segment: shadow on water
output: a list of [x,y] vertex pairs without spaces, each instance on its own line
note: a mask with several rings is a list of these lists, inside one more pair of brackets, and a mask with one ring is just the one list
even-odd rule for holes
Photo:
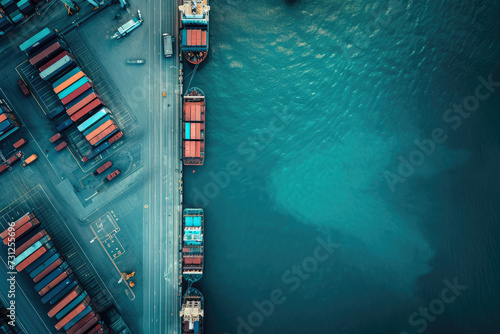
[[285,0],[285,4],[291,6],[292,6],[300,2],[300,0]]

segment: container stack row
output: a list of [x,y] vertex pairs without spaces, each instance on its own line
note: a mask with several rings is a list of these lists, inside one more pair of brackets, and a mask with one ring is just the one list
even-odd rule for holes
[[0,35],[4,35],[8,30],[14,26],[23,22],[26,18],[34,13],[36,9],[36,6],[45,1],[43,0],[0,0]]
[[20,125],[12,110],[8,104],[4,99],[0,99],[0,141],[6,138],[18,129],[19,129]]
[[107,145],[104,149],[103,144],[116,141],[121,138],[123,134],[113,119],[110,111],[105,105],[92,83],[91,79],[87,76],[77,62],[74,56],[65,46],[64,42],[49,28],[45,28],[20,45],[20,49],[28,55],[30,63],[38,68],[40,77],[50,83],[54,92],[58,97],[62,105],[49,114],[50,119],[61,119],[57,128],[57,132],[62,132],[75,125],[92,147],[92,150],[83,161],[89,160],[89,156],[99,148],[99,154],[111,145]]
[[25,271],[34,282],[34,288],[40,296],[42,303],[50,308],[48,316],[56,320],[56,330],[72,334],[83,333],[104,333],[105,326],[93,305],[90,297],[79,282],[70,266],[58,252],[49,235],[34,213],[27,213],[11,224],[9,228],[1,233],[2,242],[9,247],[9,253],[14,249],[15,257],[13,264],[18,272]]

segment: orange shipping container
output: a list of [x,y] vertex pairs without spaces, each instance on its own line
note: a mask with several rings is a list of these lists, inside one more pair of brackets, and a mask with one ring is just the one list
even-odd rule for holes
[[90,140],[90,144],[93,145],[97,144],[100,141],[106,137],[118,128],[116,125],[112,125],[104,130],[99,134],[92,139]]
[[41,239],[43,236],[47,235],[47,233],[44,229],[25,242],[20,246],[15,248],[15,256],[18,256],[37,241]]
[[0,123],[6,120],[7,119],[6,115],[2,113],[1,115],[0,113]]
[[207,31],[203,31],[202,34],[202,44],[200,45],[205,46],[207,46],[207,35],[206,37]]
[[16,266],[16,270],[19,272],[20,272],[25,269],[25,268],[31,264],[39,257],[45,253],[46,253],[47,249],[47,246],[43,246],[37,250],[32,254],[29,256],[19,264]]
[[71,77],[67,80],[55,88],[54,87],[54,92],[57,94],[61,92],[75,82],[84,76],[84,73],[81,71]]
[[195,157],[201,157],[201,152],[200,148],[201,143],[198,141],[196,142],[195,143]]
[[114,124],[113,120],[108,120],[91,133],[85,137],[89,141],[100,133],[105,129],[110,126]]
[[94,93],[92,93],[86,97],[82,100],[66,111],[69,116],[71,116],[85,106],[97,98],[97,95]]
[[79,286],[77,286],[70,292],[52,308],[48,313],[49,317],[53,317],[54,316],[66,306],[81,293],[81,290]]
[[195,44],[199,46],[202,45],[202,40],[201,42],[202,37],[202,33],[201,29],[199,30],[197,30],[197,44]]
[[[16,230],[29,221],[34,218],[35,218],[35,215],[30,213],[27,213],[15,222],[14,227],[13,225],[14,230]],[[9,230],[7,229],[1,233],[0,236],[3,240],[4,239],[8,236],[9,232]]]

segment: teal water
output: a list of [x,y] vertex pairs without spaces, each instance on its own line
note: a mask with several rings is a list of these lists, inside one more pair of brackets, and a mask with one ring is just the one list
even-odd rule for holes
[[[206,216],[206,272],[198,286],[206,297],[206,333],[497,333],[500,325],[499,252],[500,74],[500,3],[493,1],[380,1],[262,1],[211,0],[210,55],[194,76],[192,85],[202,88],[207,96],[207,149],[204,167],[185,169],[185,204],[204,207]],[[489,76],[498,86],[486,85]]]

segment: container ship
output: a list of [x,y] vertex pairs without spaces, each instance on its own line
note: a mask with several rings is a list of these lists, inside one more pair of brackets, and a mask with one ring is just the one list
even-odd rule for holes
[[205,154],[205,94],[198,88],[190,88],[183,97],[183,165],[203,165]]
[[183,266],[183,277],[189,282],[196,282],[203,276],[204,254],[203,246],[204,214],[203,209],[184,209],[183,214],[183,246],[182,250]]
[[183,4],[179,8],[183,26],[181,38],[182,40],[182,52],[187,61],[193,64],[199,64],[207,57],[209,46],[209,15],[210,7],[208,4],[208,0],[183,0]]
[[203,334],[204,301],[204,297],[200,291],[196,289],[191,287],[187,291],[184,296],[182,306],[180,313],[182,320],[182,334]]

